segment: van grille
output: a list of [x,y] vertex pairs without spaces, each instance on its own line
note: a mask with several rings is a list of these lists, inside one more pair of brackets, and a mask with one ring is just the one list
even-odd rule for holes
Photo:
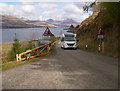
[[74,46],[75,43],[69,44],[67,43],[68,46]]

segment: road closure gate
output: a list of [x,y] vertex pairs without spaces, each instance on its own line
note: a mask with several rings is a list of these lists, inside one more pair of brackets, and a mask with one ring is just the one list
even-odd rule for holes
[[34,58],[39,56],[46,55],[48,52],[49,54],[49,52],[54,44],[56,43],[54,42],[46,44],[45,44],[39,47],[37,47],[31,50],[29,50],[20,54],[16,54],[16,56],[17,62],[22,61],[27,59]]

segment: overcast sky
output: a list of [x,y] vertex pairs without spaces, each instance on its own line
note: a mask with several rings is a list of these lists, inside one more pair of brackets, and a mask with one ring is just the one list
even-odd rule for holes
[[54,2],[56,3],[52,2],[33,2],[35,3],[31,2],[25,2],[22,0],[19,2],[11,2],[3,3],[5,2],[0,3],[0,14],[5,14],[12,15],[18,17],[23,17],[27,19],[34,20],[43,20],[52,19],[59,20],[63,20],[68,18],[76,20],[76,21],[81,22],[92,14],[92,12],[87,13],[83,11],[83,5],[86,3],[82,2],[75,2],[77,3],[71,2]]

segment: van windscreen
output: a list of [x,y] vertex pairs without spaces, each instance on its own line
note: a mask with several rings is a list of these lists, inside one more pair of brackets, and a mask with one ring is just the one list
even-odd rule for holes
[[74,37],[74,35],[68,34],[66,35],[64,36],[66,37]]
[[65,40],[66,41],[76,41],[75,37],[65,37],[64,41]]

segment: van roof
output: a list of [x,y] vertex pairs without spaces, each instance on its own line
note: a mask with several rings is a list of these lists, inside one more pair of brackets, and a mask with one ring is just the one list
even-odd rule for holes
[[64,38],[66,36],[75,36],[76,38],[76,34],[71,34],[73,33],[69,34],[63,34]]
[[65,35],[76,35],[74,34],[70,33],[72,34],[62,34]]
[[75,35],[73,34],[64,34],[67,35]]

